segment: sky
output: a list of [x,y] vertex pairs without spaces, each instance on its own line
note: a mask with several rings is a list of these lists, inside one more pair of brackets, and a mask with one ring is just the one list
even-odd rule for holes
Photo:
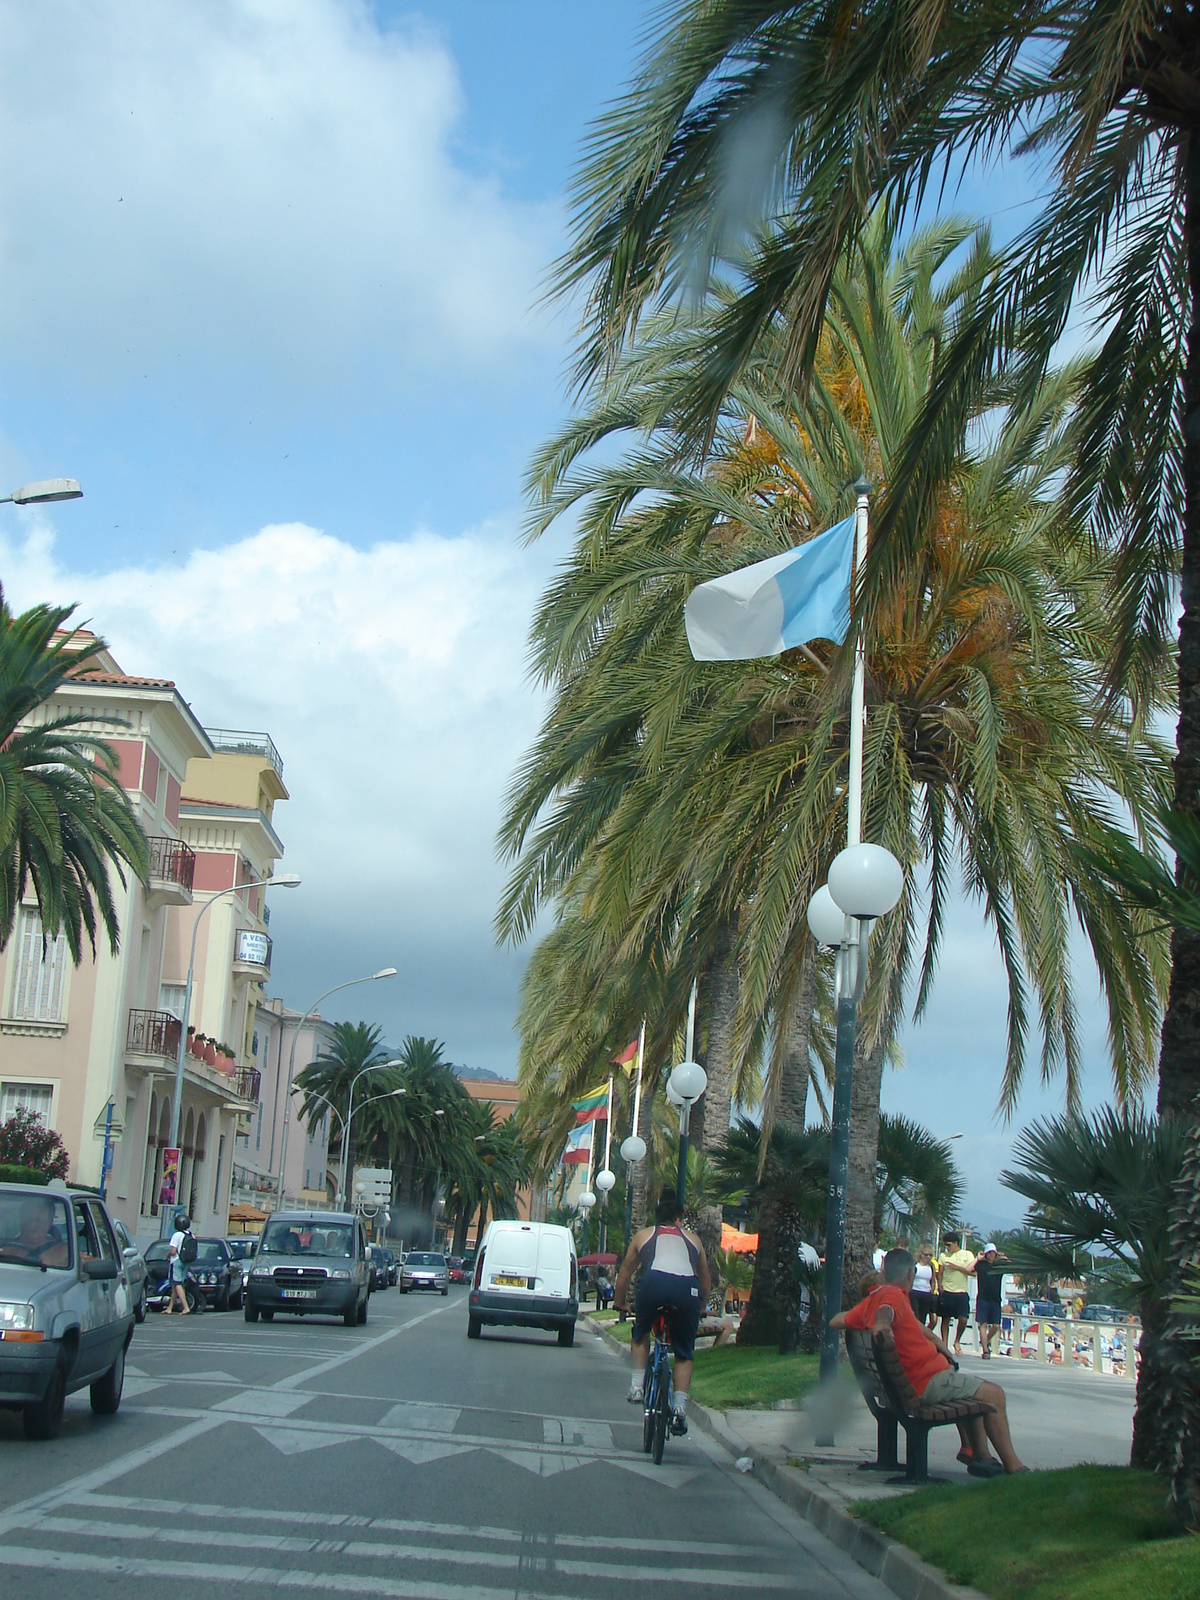
[[[50,7],[0,0],[0,493],[41,476],[78,477],[84,499],[40,510],[0,507],[0,575],[11,603],[74,602],[129,672],[172,677],[205,725],[268,730],[282,754],[290,796],[275,818],[302,889],[273,897],[274,989],[299,1008],[340,980],[395,964],[399,978],[343,995],[327,1014],[379,1022],[393,1043],[409,1032],[443,1039],[451,1059],[511,1075],[517,1058],[513,1021],[526,952],[495,948],[490,925],[503,875],[493,844],[505,783],[537,728],[541,705],[524,667],[530,613],[560,548],[521,546],[523,470],[533,450],[566,414],[571,312],[543,301],[547,272],[565,237],[568,181],[589,121],[628,79],[653,7],[631,0],[428,0],[421,6],[359,0],[228,0],[216,6],[128,0],[116,8],[63,0]],[[993,1115],[1005,1044],[1005,992],[998,954],[973,907],[957,906],[930,1015],[904,1037],[905,1066],[886,1079],[883,1103],[956,1140],[971,1212],[985,1226],[1021,1214],[998,1180],[1012,1135]],[[1029,181],[1007,173],[972,177],[955,200],[959,209],[990,207],[998,235],[1011,233],[1030,205]],[[1086,961],[1081,962],[1089,1102],[1107,1098],[1104,1034]],[[1060,1108],[1061,1089],[1040,1090],[1032,1074],[1013,1126]]]

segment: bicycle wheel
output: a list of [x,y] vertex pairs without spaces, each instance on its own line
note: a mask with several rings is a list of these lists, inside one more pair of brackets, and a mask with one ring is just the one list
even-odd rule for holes
[[670,1387],[665,1369],[657,1389],[656,1402],[653,1412],[653,1434],[652,1457],[655,1466],[661,1464],[665,1446],[665,1442],[671,1419],[671,1402]]
[[643,1389],[643,1453],[650,1453],[653,1443],[656,1390],[655,1379],[656,1360],[652,1351],[650,1362],[646,1370]]

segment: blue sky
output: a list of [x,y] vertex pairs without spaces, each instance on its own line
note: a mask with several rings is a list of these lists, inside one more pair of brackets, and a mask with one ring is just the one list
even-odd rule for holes
[[[0,0],[0,143],[0,482],[70,473],[84,483],[84,501],[39,512],[0,511],[0,574],[15,603],[72,599],[107,636],[128,671],[171,675],[208,725],[266,728],[280,745],[292,798],[276,818],[304,887],[275,905],[276,987],[295,1005],[345,977],[395,963],[401,978],[349,996],[345,1014],[444,1039],[452,1058],[510,1073],[516,1057],[511,1026],[523,954],[494,950],[489,927],[501,876],[491,848],[501,792],[539,717],[523,668],[528,617],[555,551],[520,549],[521,476],[530,452],[564,414],[570,319],[538,302],[548,267],[564,238],[565,190],[587,122],[626,81],[652,8],[629,0],[443,0],[420,7],[349,0],[237,0],[214,8],[130,0],[112,10],[70,0],[46,8]],[[906,1068],[888,1079],[884,1101],[961,1140],[972,1206],[981,1219],[1015,1214],[995,1180],[1009,1140],[992,1115],[1004,1043],[1004,993],[995,951],[969,907],[959,908],[930,1019],[905,1037]],[[998,234],[1015,229],[1029,200],[1026,183],[1004,175],[966,184],[958,205],[992,205]],[[1091,979],[1082,985],[1090,1032],[1089,1096],[1107,1092]],[[1020,1118],[1058,1104],[1031,1089]]]

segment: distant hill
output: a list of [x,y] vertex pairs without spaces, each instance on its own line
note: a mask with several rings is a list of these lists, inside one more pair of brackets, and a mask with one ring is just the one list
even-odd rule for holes
[[488,1069],[478,1068],[472,1068],[464,1064],[458,1064],[450,1063],[450,1070],[459,1078],[464,1080],[479,1081],[512,1082],[513,1080]]

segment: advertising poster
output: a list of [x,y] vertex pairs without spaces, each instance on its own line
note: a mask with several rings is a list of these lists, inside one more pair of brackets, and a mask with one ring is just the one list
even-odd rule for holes
[[179,1170],[180,1150],[176,1148],[166,1148],[163,1153],[162,1183],[160,1188],[159,1203],[165,1205],[173,1205],[176,1200],[176,1190]]

